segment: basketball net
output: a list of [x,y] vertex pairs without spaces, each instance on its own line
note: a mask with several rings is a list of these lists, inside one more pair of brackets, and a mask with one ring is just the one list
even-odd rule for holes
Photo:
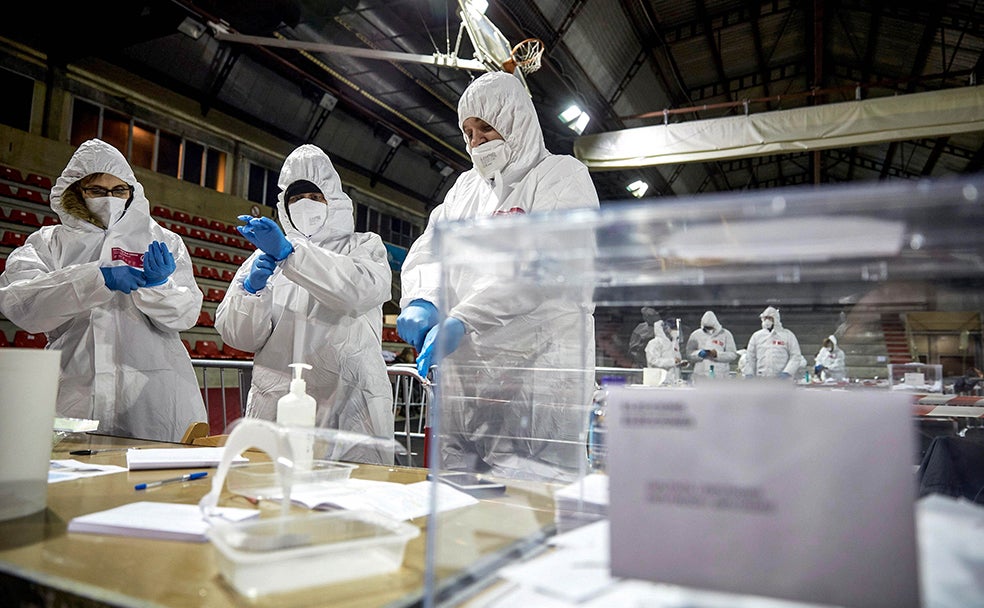
[[521,69],[524,74],[528,74],[538,70],[541,66],[541,60],[545,47],[544,43],[540,40],[535,38],[529,38],[522,41],[513,47],[511,51],[510,58],[503,62],[503,69],[512,74],[517,67]]

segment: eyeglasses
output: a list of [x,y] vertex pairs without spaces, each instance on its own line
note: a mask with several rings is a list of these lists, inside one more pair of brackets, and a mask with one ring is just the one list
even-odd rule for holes
[[83,187],[82,190],[88,197],[96,198],[110,196],[118,198],[128,198],[133,189],[130,185],[118,186],[111,189],[96,186],[90,187]]

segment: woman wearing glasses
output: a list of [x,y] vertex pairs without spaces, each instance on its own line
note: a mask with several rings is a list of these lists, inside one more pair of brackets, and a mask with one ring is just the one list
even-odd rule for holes
[[208,420],[195,374],[178,332],[196,325],[203,297],[195,281],[189,254],[180,237],[157,224],[149,215],[150,204],[123,155],[108,143],[94,139],[81,144],[51,190],[50,203],[62,224],[44,227],[29,236],[25,244],[8,255],[5,272],[0,277],[0,312],[18,326],[31,333],[46,333],[49,349],[60,350],[62,361],[57,410],[59,416],[100,420],[100,433],[177,442],[191,423]]

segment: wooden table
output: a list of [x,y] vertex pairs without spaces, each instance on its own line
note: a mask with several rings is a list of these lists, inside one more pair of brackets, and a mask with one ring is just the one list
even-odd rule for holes
[[[23,604],[89,606],[175,606],[228,607],[245,605],[261,607],[316,606],[351,607],[416,605],[423,601],[427,518],[410,521],[425,533],[408,543],[402,567],[394,573],[250,600],[240,595],[218,576],[212,544],[66,532],[68,522],[74,517],[142,500],[196,504],[211,488],[211,479],[171,484],[145,491],[134,491],[135,484],[193,471],[126,471],[124,472],[50,484],[47,509],[37,514],[0,523],[0,605]],[[435,557],[438,586],[457,589],[490,563],[516,555],[516,547],[542,536],[553,522],[553,505],[546,488],[510,488],[506,496],[439,515]],[[124,450],[85,456],[68,456],[69,450],[138,447],[172,447],[178,450],[188,446],[92,435],[72,435],[53,448],[52,459],[76,458],[85,462],[125,466]],[[427,470],[359,464],[352,477],[404,483],[424,480]],[[249,506],[244,500],[225,493],[219,504]],[[266,460],[266,454],[247,451],[250,460]]]

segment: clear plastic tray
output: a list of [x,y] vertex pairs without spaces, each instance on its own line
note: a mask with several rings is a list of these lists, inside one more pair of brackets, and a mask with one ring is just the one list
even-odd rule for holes
[[234,523],[215,522],[207,534],[214,547],[219,573],[242,595],[252,598],[258,596],[393,572],[401,567],[407,543],[421,533],[416,526],[393,520],[371,512],[357,511],[313,512],[303,516],[263,519]]
[[[230,492],[256,500],[267,500],[281,497],[283,493],[274,463],[270,461],[232,465],[229,469],[226,480],[227,487]],[[314,460],[308,470],[294,469],[292,475],[292,484],[294,488],[348,479],[358,465],[326,460]]]

